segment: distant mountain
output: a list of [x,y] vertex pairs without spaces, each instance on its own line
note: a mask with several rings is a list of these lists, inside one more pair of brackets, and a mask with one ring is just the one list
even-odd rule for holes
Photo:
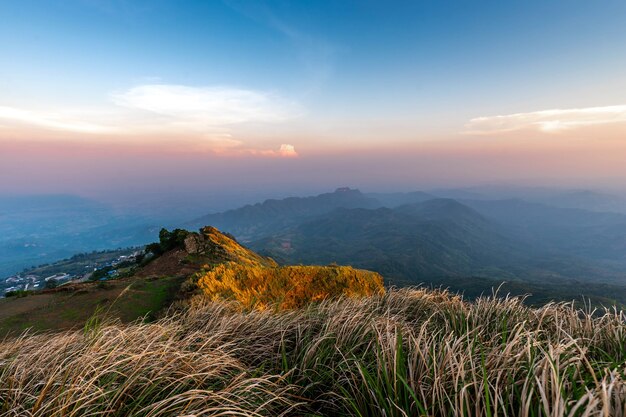
[[626,199],[615,195],[585,190],[580,190],[576,191],[570,191],[544,197],[536,200],[552,206],[568,208],[575,208],[593,211],[604,212],[611,212],[626,213]]
[[[418,191],[407,193],[364,193],[351,189],[339,189],[334,192],[313,197],[273,200],[203,217],[190,224],[195,227],[211,224],[231,233],[243,242],[248,242],[255,248],[286,262],[324,263],[336,261],[375,270],[393,278],[407,282],[438,276],[475,276],[539,280],[564,278],[598,282],[623,283],[626,279],[626,215],[558,207],[516,199],[492,200],[487,196],[491,189],[485,189],[483,195],[473,190],[436,190],[432,193],[459,195],[466,199],[433,198],[431,193]],[[531,189],[537,195],[548,191]]]
[[[451,199],[433,199],[421,203],[401,206],[395,209],[339,209],[294,227],[280,234],[250,243],[254,249],[285,262],[324,264],[329,262],[348,263],[358,267],[374,270],[396,283],[443,282],[442,277],[482,277],[504,280],[509,279],[540,282],[546,280],[553,282],[568,279],[619,282],[625,274],[599,263],[573,256],[564,245],[535,245],[536,237],[530,238],[513,230],[510,222],[499,222],[468,206]],[[524,216],[520,213],[520,225],[525,223]],[[542,206],[537,213],[543,213],[547,206]],[[515,218],[515,211],[511,211],[510,216]]]
[[416,282],[436,276],[494,275],[490,270],[496,270],[499,276],[511,275],[506,268],[522,261],[518,245],[504,236],[480,214],[470,208],[450,199],[436,199],[412,205],[407,205],[394,209],[339,209],[313,220],[301,224],[282,234],[253,242],[252,247],[284,261],[322,264],[333,262],[344,263],[348,262],[356,266],[374,270],[397,282]]
[[522,239],[533,245],[546,251],[553,250],[564,252],[576,257],[603,261],[616,262],[622,265],[623,276],[626,281],[626,214],[597,212],[570,208],[560,208],[537,203],[532,203],[517,199],[509,200],[463,200],[464,204],[474,209],[503,227],[509,235]]
[[460,189],[444,189],[432,190],[427,193],[435,196],[453,198],[461,200],[496,200],[519,199],[529,202],[543,204],[555,207],[566,208],[575,208],[597,212],[616,212],[626,214],[626,197],[592,190],[580,189],[568,189],[549,187],[532,187],[497,185],[490,186],[472,187]]
[[442,188],[429,190],[426,192],[438,198],[467,199],[489,199],[490,197],[482,194],[481,192],[477,191],[473,188]]
[[365,195],[378,201],[384,207],[392,208],[408,204],[413,204],[422,202],[436,198],[434,195],[420,191],[403,193],[399,192],[393,193],[367,193]]
[[375,199],[363,194],[358,190],[347,188],[338,188],[334,193],[327,193],[312,197],[292,197],[280,200],[272,199],[252,205],[247,205],[241,208],[204,216],[191,222],[187,226],[191,228],[197,228],[207,225],[211,225],[234,235],[242,241],[249,241],[277,233],[311,218],[327,213],[338,208],[371,208],[380,207],[381,203]]
[[456,200],[447,198],[437,198],[428,200],[418,204],[409,204],[398,207],[397,211],[417,216],[425,220],[438,221],[446,221],[461,225],[473,225],[485,228],[490,227],[488,221],[478,212],[466,205],[462,204]]

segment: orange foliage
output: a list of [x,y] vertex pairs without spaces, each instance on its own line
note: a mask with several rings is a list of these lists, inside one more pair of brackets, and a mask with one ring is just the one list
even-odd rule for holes
[[266,309],[270,308],[289,309],[301,307],[310,302],[338,296],[366,296],[384,293],[383,280],[378,273],[357,269],[347,266],[297,266],[271,267],[244,265],[230,262],[218,265],[199,277],[198,284],[204,293],[213,300],[232,299],[239,301],[246,309]]

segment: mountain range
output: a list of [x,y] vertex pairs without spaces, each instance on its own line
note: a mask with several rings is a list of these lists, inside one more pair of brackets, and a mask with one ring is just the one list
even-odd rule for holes
[[198,228],[207,225],[212,225],[233,234],[241,241],[249,241],[270,235],[313,217],[324,214],[338,208],[375,208],[381,205],[379,201],[363,194],[359,191],[347,188],[340,188],[333,192],[311,197],[292,197],[280,200],[276,199],[270,199],[263,202],[219,213],[206,215],[186,224],[189,228]]
[[[403,193],[365,193],[346,187],[315,196],[274,199],[204,216],[179,225],[191,230],[210,225],[229,233],[253,249],[282,263],[300,263],[326,265],[335,262],[380,272],[389,284],[404,285],[423,283],[479,292],[488,291],[505,280],[507,288],[551,294],[591,295],[612,298],[626,287],[626,213],[599,211],[600,203],[616,202],[619,198],[591,192],[567,191],[552,194],[544,190],[522,190],[525,198],[509,198],[509,192],[489,189],[434,190]],[[81,251],[139,245],[154,239],[158,231],[155,222],[139,216],[121,216],[102,204],[70,196],[47,197],[0,200],[0,228],[5,232],[0,240],[0,272],[16,272],[18,268],[62,258]],[[595,210],[571,207],[572,198]]]
[[622,292],[626,283],[626,214],[561,207],[518,199],[498,199],[476,198],[476,194],[460,193],[458,199],[444,198],[426,192],[364,194],[357,190],[342,188],[334,192],[313,197],[272,200],[221,213],[209,215],[195,221],[194,225],[211,224],[232,234],[252,248],[283,263],[327,264],[335,262],[373,270],[382,274],[390,284],[401,285],[427,283],[486,291],[503,281],[522,289],[550,286],[548,293],[571,287],[585,288],[581,294],[609,295],[603,285]]

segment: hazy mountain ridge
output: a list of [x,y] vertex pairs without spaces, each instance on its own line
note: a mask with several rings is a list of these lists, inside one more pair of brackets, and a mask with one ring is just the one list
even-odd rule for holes
[[344,263],[349,259],[352,265],[377,270],[394,283],[417,283],[434,277],[482,275],[503,278],[517,276],[511,269],[532,263],[532,257],[522,244],[509,238],[477,212],[451,199],[436,199],[413,205],[406,205],[395,209],[381,208],[375,210],[363,209],[340,209],[300,225],[287,232],[252,243],[251,247],[289,262],[320,263],[337,262]]
[[335,192],[322,194],[310,197],[291,197],[279,200],[270,199],[263,202],[215,214],[206,215],[189,223],[189,227],[201,227],[205,225],[211,225],[230,232],[243,241],[249,241],[266,236],[310,218],[327,213],[336,208],[373,208],[382,206],[380,202],[363,194],[358,190],[346,188],[339,188]]
[[435,195],[420,191],[413,191],[414,192],[376,193],[365,193],[365,195],[378,201],[383,207],[393,208],[404,205],[419,203],[429,200],[439,198]]
[[504,227],[514,236],[532,242],[535,246],[543,247],[547,250],[558,249],[584,258],[622,262],[626,262],[626,215],[620,213],[604,212],[594,212],[582,209],[568,208],[559,208],[536,203],[527,202],[520,199],[511,199],[507,200],[460,200],[465,204],[477,210]]
[[559,208],[573,208],[596,212],[610,212],[626,214],[626,196],[604,192],[582,189],[569,189],[545,187],[532,187],[496,185],[492,186],[485,186],[454,189],[441,189],[427,191],[432,195],[440,197],[447,197],[462,200],[496,200],[519,199],[532,203],[536,203]]

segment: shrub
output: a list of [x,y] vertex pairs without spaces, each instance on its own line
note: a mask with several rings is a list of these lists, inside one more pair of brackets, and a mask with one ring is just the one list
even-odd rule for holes
[[17,290],[13,291],[10,291],[5,293],[5,297],[9,297],[20,298],[25,297],[33,293],[33,291],[29,290]]
[[48,279],[45,283],[45,288],[48,289],[53,289],[57,287],[58,287],[58,282],[56,279],[52,278],[50,279]]
[[183,246],[185,238],[191,233],[183,229],[175,229],[171,232],[164,228],[162,228],[159,233],[159,242],[146,245],[146,251],[158,256],[166,252],[175,248]]

